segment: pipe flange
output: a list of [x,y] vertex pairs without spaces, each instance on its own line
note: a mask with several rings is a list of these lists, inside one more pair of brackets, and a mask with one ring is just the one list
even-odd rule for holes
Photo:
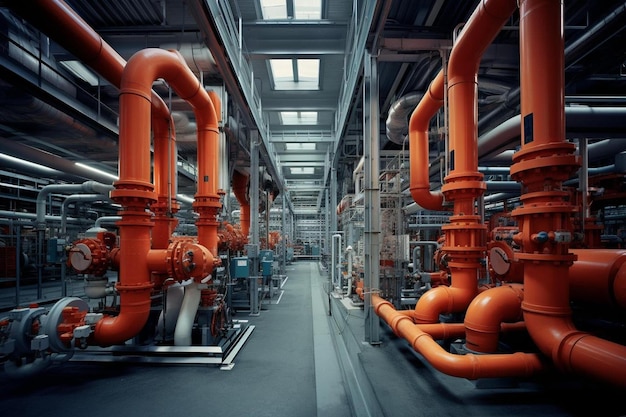
[[43,322],[43,333],[48,334],[50,347],[55,352],[67,352],[73,350],[72,346],[68,346],[61,338],[58,328],[63,322],[63,312],[66,307],[77,308],[77,312],[86,313],[89,311],[89,305],[83,300],[77,297],[65,297],[57,302],[50,310]]

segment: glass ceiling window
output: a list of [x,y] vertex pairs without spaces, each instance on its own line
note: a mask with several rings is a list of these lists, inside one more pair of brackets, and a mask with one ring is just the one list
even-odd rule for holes
[[322,0],[293,0],[294,6],[294,19],[320,20],[321,18]]
[[318,112],[314,112],[298,111],[300,112],[292,111],[281,111],[280,114],[281,120],[283,125],[310,125],[317,124],[318,116]]
[[289,143],[285,143],[285,149],[288,151],[309,150],[316,150],[316,143],[312,142],[287,142]]
[[314,167],[290,167],[290,170],[291,174],[298,175],[314,174]]
[[286,0],[260,0],[260,4],[262,12],[262,16],[264,20],[279,19],[287,19],[287,11]]
[[[263,20],[282,19],[293,18],[303,20],[321,20],[322,0],[258,0],[261,7]],[[293,16],[288,16],[287,12],[288,8],[288,1],[293,8]]]
[[269,61],[274,90],[319,90],[319,79],[320,59],[270,59]]

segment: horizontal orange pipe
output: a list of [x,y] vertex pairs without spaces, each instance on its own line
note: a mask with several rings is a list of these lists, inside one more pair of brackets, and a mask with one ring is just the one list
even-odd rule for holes
[[578,258],[569,270],[570,296],[571,301],[577,301],[610,307],[626,308],[626,293],[623,281],[626,271],[626,249],[579,249],[571,250]]
[[426,93],[412,114],[409,123],[410,178],[410,192],[415,202],[425,209],[439,211],[443,210],[444,197],[440,192],[430,192],[429,165],[429,140],[428,136],[431,119],[443,105],[444,93],[444,75],[442,69],[431,83]]
[[544,366],[539,355],[530,353],[524,353],[477,355],[473,354],[459,355],[452,354],[446,351],[428,334],[423,331],[411,321],[409,317],[396,311],[392,304],[386,301],[377,295],[372,294],[372,303],[375,313],[390,325],[395,334],[407,340],[416,352],[420,353],[433,367],[442,372],[452,376],[470,379],[474,379],[494,377],[521,376],[531,376],[543,370]]

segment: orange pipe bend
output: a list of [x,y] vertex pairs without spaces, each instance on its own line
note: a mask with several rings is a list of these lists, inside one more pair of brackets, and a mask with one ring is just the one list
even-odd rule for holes
[[481,353],[489,353],[496,352],[498,347],[498,337],[503,322],[518,322],[524,319],[521,307],[523,297],[523,286],[519,284],[511,284],[498,287],[494,287],[477,295],[468,307],[464,322],[466,333],[466,349]]
[[410,192],[415,202],[425,209],[439,211],[443,210],[444,198],[440,192],[431,192],[429,174],[429,145],[428,136],[430,121],[443,104],[444,92],[444,75],[442,69],[431,83],[427,91],[412,114],[409,123],[410,178]]
[[476,355],[471,353],[464,355],[455,355],[446,351],[427,333],[421,330],[419,326],[413,324],[409,317],[396,311],[392,304],[386,301],[377,295],[372,294],[372,303],[375,313],[391,326],[395,334],[407,340],[415,350],[421,354],[433,367],[442,372],[452,376],[470,379],[475,379],[493,377],[522,376],[528,376],[536,374],[545,368],[539,355],[530,353]]
[[477,281],[476,270],[464,269],[458,269],[454,275],[453,286],[439,286],[429,290],[419,299],[415,307],[414,318],[417,324],[434,323],[438,322],[440,313],[450,313],[464,311],[470,303],[477,293]]

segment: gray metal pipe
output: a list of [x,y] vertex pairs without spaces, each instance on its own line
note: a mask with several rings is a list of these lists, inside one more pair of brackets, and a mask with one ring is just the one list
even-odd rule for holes
[[87,181],[81,184],[54,184],[48,185],[42,188],[37,197],[36,204],[36,214],[37,228],[41,229],[45,228],[45,221],[46,199],[51,193],[91,193],[108,194],[114,187],[111,185],[102,184],[95,181]]
[[61,232],[64,236],[66,234],[67,216],[67,210],[70,204],[74,202],[85,201],[110,200],[109,199],[108,195],[98,194],[75,194],[67,197],[64,201],[61,207]]

